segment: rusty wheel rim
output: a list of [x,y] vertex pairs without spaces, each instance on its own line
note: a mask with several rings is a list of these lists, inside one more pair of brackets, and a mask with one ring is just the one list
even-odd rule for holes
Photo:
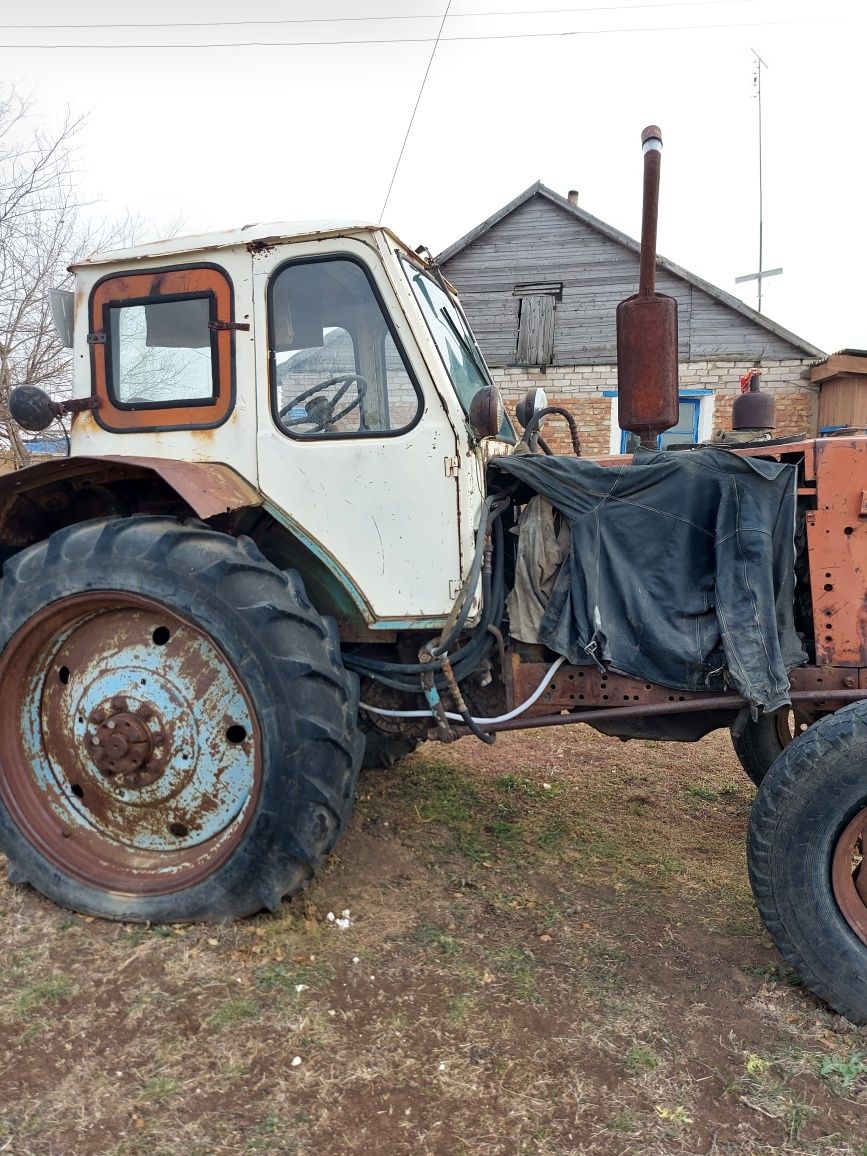
[[783,748],[787,746],[810,726],[813,720],[808,716],[790,709],[783,709],[774,716],[777,735]]
[[836,844],[832,864],[832,884],[835,897],[841,912],[855,935],[867,946],[867,855],[867,808],[863,808],[848,824]]
[[0,797],[22,833],[43,856],[81,884],[121,893],[157,895],[177,891],[207,878],[233,853],[255,809],[261,786],[261,738],[252,705],[228,658],[209,635],[157,602],[133,594],[92,591],[52,604],[27,621],[8,644],[0,668],[0,728],[5,740],[0,755]]

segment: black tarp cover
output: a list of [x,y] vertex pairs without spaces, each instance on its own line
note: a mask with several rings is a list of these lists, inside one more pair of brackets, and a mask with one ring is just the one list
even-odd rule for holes
[[621,465],[607,466],[568,456],[517,455],[493,459],[490,468],[510,474],[547,499],[569,520],[572,536],[570,555],[560,572],[540,628],[539,641],[574,664],[594,661],[631,675],[681,690],[720,690],[733,686],[754,708],[772,712],[790,703],[788,671],[808,660],[794,628],[796,469],[789,464],[737,455],[723,449],[703,448],[682,452],[640,451]]

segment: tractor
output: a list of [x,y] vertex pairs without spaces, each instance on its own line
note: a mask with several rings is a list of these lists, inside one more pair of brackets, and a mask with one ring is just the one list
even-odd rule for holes
[[[783,956],[808,987],[839,1013],[865,1023],[867,1015],[867,606],[867,437],[774,439],[763,394],[744,394],[738,438],[714,445],[656,450],[656,434],[677,422],[677,304],[653,290],[661,133],[644,131],[644,212],[639,292],[618,308],[619,422],[642,442],[633,455],[585,460],[572,416],[530,389],[511,424],[455,291],[432,260],[381,226],[344,220],[258,227],[101,253],[74,266],[74,292],[53,294],[53,314],[73,357],[71,397],[58,402],[30,385],[12,391],[10,413],[31,432],[60,422],[67,452],[0,478],[0,839],[12,883],[31,885],[62,906],[108,919],[161,922],[222,921],[277,908],[312,879],[349,818],[360,767],[390,766],[421,743],[470,736],[491,744],[501,730],[586,723],[611,736],[686,742],[729,727],[737,756],[758,788],[748,836],[749,870],[758,910]],[[544,423],[570,421],[574,454],[551,454]]]

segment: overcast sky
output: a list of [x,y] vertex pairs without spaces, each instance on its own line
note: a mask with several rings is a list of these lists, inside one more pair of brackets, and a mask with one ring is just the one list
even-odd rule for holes
[[[783,266],[784,274],[765,282],[764,313],[825,350],[867,345],[863,284],[867,262],[864,61],[864,0],[674,0],[571,0],[452,0],[384,220],[410,243],[439,251],[539,179],[561,194],[577,187],[582,207],[635,237],[640,233],[641,128],[659,123],[664,135],[659,252],[755,306],[755,285],[735,286],[734,278],[758,268],[758,125],[753,48],[769,66],[762,76],[764,123],[764,268]],[[153,222],[155,234],[180,217],[187,233],[253,222],[347,216],[378,220],[447,0],[180,0],[31,0],[27,5],[0,0],[0,75],[34,93],[45,116],[59,121],[67,106],[89,118],[79,139],[81,182],[110,215],[131,211]]]

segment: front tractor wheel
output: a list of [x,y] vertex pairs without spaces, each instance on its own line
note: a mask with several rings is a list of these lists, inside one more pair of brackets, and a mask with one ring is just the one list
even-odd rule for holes
[[748,856],[751,882],[759,911],[781,954],[809,988],[836,1011],[858,1023],[867,1023],[867,702],[857,702],[819,720],[786,748],[765,777],[755,800],[749,829]]
[[363,743],[356,729],[357,683],[343,668],[335,632],[312,608],[297,576],[282,574],[250,543],[162,517],[136,517],[73,525],[6,562],[0,592],[0,842],[9,860],[10,879],[31,884],[63,906],[109,918],[166,922],[230,919],[277,905],[306,884],[336,840],[350,809]]
[[732,732],[732,741],[735,754],[750,779],[758,787],[772,765],[790,743],[810,726],[815,718],[801,712],[797,712],[790,708],[785,708],[772,714],[761,714],[757,720],[749,720],[739,735]]

